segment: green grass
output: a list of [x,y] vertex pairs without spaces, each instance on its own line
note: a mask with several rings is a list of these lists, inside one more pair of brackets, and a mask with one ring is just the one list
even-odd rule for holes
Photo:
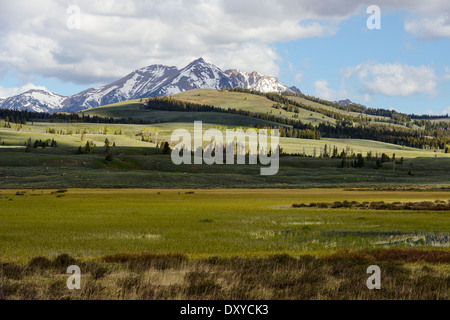
[[298,153],[303,154],[303,149],[308,156],[314,154],[314,148],[316,148],[317,157],[323,149],[326,144],[328,149],[336,146],[340,152],[347,147],[357,153],[361,153],[364,155],[371,151],[375,155],[376,153],[380,154],[385,153],[391,156],[395,153],[397,158],[403,157],[408,158],[422,157],[439,158],[443,157],[448,158],[450,154],[446,154],[441,150],[427,150],[408,147],[378,141],[357,139],[340,139],[324,138],[320,140],[297,139],[291,138],[280,138],[280,144],[284,151],[288,153]]
[[[335,120],[320,113],[301,109],[299,113],[288,112],[282,109],[276,109],[271,107],[276,103],[266,98],[261,96],[243,93],[222,91],[211,89],[196,89],[173,95],[173,98],[186,101],[202,104],[211,105],[225,109],[234,109],[260,113],[274,114],[280,117],[292,118],[295,116],[305,123],[311,123],[314,125],[321,123],[329,123],[334,124]],[[154,121],[158,120],[166,122],[192,122],[196,120],[223,125],[230,125],[245,126],[261,124],[265,125],[274,123],[247,117],[229,114],[206,113],[198,112],[194,113],[178,112],[168,112],[142,109],[142,102],[139,100],[131,100],[83,111],[84,114],[95,115],[103,117],[124,118],[132,117],[139,120]]]
[[113,118],[124,118],[128,119],[130,117],[136,120],[144,120],[147,122],[158,123],[162,122],[171,123],[192,123],[195,121],[201,121],[212,124],[225,125],[232,127],[239,126],[261,125],[266,126],[276,124],[272,122],[244,116],[240,115],[220,113],[202,112],[174,112],[154,110],[142,109],[142,104],[134,101],[124,102],[83,111],[85,115]]
[[[427,192],[346,191],[337,189],[293,190],[194,190],[131,190],[71,189],[64,193],[57,193],[53,190],[29,190],[23,195],[15,195],[18,190],[2,190],[0,222],[0,261],[25,261],[40,255],[51,257],[64,253],[84,259],[97,258],[108,254],[149,252],[158,253],[181,253],[193,258],[213,256],[266,256],[279,253],[300,254],[324,254],[340,249],[359,249],[389,247],[388,241],[427,236],[434,237],[448,236],[450,231],[449,212],[421,211],[417,212],[401,211],[381,211],[345,209],[290,209],[292,203],[327,202],[348,200],[393,202],[397,201],[450,200],[450,192],[441,191]],[[417,246],[421,248],[431,248],[433,244],[428,243]],[[448,240],[441,248],[449,248]]]
[[[293,96],[288,98],[291,99],[291,100],[302,103],[315,108],[320,109],[327,110],[339,113],[350,116],[358,117],[361,115],[360,113],[347,111],[318,103],[313,101],[311,101],[301,97],[295,97]],[[377,122],[381,122],[386,121],[390,119],[389,117],[378,116],[368,115],[363,115],[368,119],[372,119],[372,121]]]
[[[331,111],[348,116],[358,117],[362,114],[355,112],[351,112],[335,108],[315,102],[299,97],[289,97],[291,100],[305,104],[316,109],[318,111],[310,111],[305,109],[299,108],[299,113],[288,112],[284,110],[271,108],[276,103],[266,98],[261,96],[245,93],[231,92],[208,89],[191,90],[171,96],[176,99],[203,104],[212,105],[226,109],[231,108],[262,113],[272,113],[281,117],[292,118],[295,114],[303,123],[311,123],[314,125],[321,123],[335,124],[336,120],[323,114],[321,110]],[[375,123],[388,124],[389,117],[376,116],[370,115],[362,115],[366,118]],[[404,127],[400,125],[389,124],[393,126]]]
[[[172,132],[180,127],[193,132],[193,122],[202,120],[202,113],[180,113],[181,116],[172,122],[147,125],[113,124],[78,123],[48,123],[36,122],[32,125],[27,123],[19,132],[12,128],[4,128],[0,122],[0,150],[13,147],[22,147],[29,137],[32,141],[39,140],[56,139],[62,147],[75,148],[89,140],[100,146],[104,144],[106,138],[120,147],[144,148],[152,147],[156,145],[140,141],[140,135],[143,130],[153,130],[160,141],[170,141]],[[335,146],[341,151],[349,146],[356,153],[361,152],[365,154],[371,150],[373,154],[378,153],[386,153],[391,156],[394,152],[397,157],[413,158],[418,157],[450,157],[450,154],[445,154],[440,150],[424,150],[369,140],[349,139],[329,139],[315,140],[284,138],[280,138],[280,145],[286,153],[305,153],[312,156],[315,148],[318,156],[325,145],[331,148]],[[221,114],[222,120],[218,121],[216,113],[204,113],[203,129],[207,130],[211,127],[218,127],[222,129],[241,127],[249,128],[250,124],[256,125],[258,121],[248,123],[248,117],[229,115],[239,117],[242,121],[232,117],[227,119],[226,114]],[[47,134],[47,128],[53,128],[58,131],[62,130],[66,133],[72,129],[73,135]],[[81,142],[81,134],[76,134],[77,130],[81,132],[86,130],[85,140]],[[102,134],[104,127],[108,128],[108,134]],[[122,135],[114,135],[114,131],[122,131]],[[139,109],[135,112],[143,112]],[[4,140],[5,146],[1,145]],[[171,115],[176,118],[176,115]]]
[[[0,146],[0,186],[4,188],[67,188],[115,188],[286,188],[329,187],[357,186],[361,187],[378,186],[417,186],[428,187],[449,186],[448,173],[450,169],[450,159],[445,154],[362,140],[321,140],[281,139],[282,148],[287,152],[312,154],[315,148],[318,155],[326,143],[329,149],[337,145],[340,151],[348,145],[356,152],[366,152],[396,154],[397,160],[404,156],[404,163],[396,165],[395,170],[392,163],[384,163],[382,169],[377,169],[374,162],[367,162],[364,169],[341,168],[341,160],[295,157],[280,157],[280,171],[274,176],[260,176],[260,165],[187,165],[177,166],[173,164],[169,155],[163,155],[161,149],[154,148],[156,144],[140,141],[141,130],[154,130],[158,142],[170,140],[170,132],[179,126],[173,123],[151,126],[119,125],[108,126],[111,132],[122,128],[123,135],[104,135],[97,133],[104,126],[97,124],[37,124],[25,127],[20,133],[12,129],[0,129],[0,137],[6,142],[4,146]],[[34,140],[56,139],[59,148],[33,149],[31,153],[26,153],[23,144],[30,137]],[[67,127],[90,131],[85,136],[85,141],[81,142],[81,135],[60,135],[46,134],[45,130],[49,126],[59,128]],[[113,147],[114,161],[105,162],[105,138],[117,145]],[[95,141],[94,154],[76,154],[79,146],[84,145],[87,141]],[[186,124],[186,128],[192,128],[192,124]]]
[[223,91],[208,89],[198,89],[196,90],[192,90],[171,96],[176,99],[219,107],[226,109],[228,108],[248,111],[253,112],[273,114],[282,117],[292,118],[294,115],[298,116],[298,119],[305,123],[310,123],[314,124],[323,123],[329,123],[334,124],[335,120],[324,115],[323,114],[302,109],[297,113],[289,112],[282,109],[275,109],[271,107],[276,103],[262,96],[244,93]]

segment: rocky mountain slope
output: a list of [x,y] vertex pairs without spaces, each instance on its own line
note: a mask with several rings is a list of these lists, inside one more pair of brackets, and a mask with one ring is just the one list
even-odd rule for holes
[[45,90],[31,90],[16,96],[0,100],[0,108],[35,111],[42,112],[71,111],[73,112],[133,99],[145,98],[151,96],[166,96],[190,90],[203,88],[212,89],[231,88],[238,87],[265,92],[293,91],[274,77],[262,75],[256,72],[248,73],[234,69],[223,71],[215,65],[207,63],[204,59],[200,58],[181,69],[172,66],[154,65],[136,70],[123,78],[102,87],[88,89],[72,96],[66,97]]

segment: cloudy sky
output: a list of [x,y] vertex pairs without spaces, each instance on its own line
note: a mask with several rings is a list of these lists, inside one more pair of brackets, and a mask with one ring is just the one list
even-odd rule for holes
[[[223,69],[234,68],[276,76],[285,84],[297,86],[305,93],[331,100],[348,99],[373,107],[393,108],[408,113],[429,113],[442,114],[450,110],[450,0],[378,0],[367,2],[352,0],[335,1],[331,0],[168,0],[154,1],[132,0],[14,0],[0,0],[0,97],[12,96],[34,87],[45,88],[64,95],[71,95],[90,87],[102,85],[122,77],[134,70],[152,64],[174,65],[181,68],[199,56]],[[369,30],[367,7],[374,4],[381,8],[381,29]]]

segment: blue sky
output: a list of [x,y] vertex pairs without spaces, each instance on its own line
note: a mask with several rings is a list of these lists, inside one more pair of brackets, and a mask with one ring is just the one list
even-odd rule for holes
[[12,96],[33,88],[44,88],[63,95],[69,95],[116,80],[139,68],[156,63],[181,67],[200,56],[223,69],[234,68],[250,72],[255,70],[264,74],[277,76],[284,84],[298,86],[304,93],[330,100],[348,99],[372,107],[391,108],[408,113],[427,113],[442,114],[450,111],[450,5],[447,0],[422,1],[380,0],[375,3],[381,8],[381,30],[369,30],[365,24],[370,15],[365,12],[370,3],[354,0],[337,1],[295,0],[276,1],[266,0],[173,0],[161,1],[113,0],[58,0],[36,1],[18,0],[0,4],[0,97]]
[[[335,36],[299,40],[286,43],[277,43],[276,47],[282,58],[280,79],[286,83],[292,83],[299,87],[305,94],[320,95],[321,91],[314,86],[316,81],[325,80],[332,92],[327,97],[335,100],[349,98],[353,101],[372,107],[391,108],[409,113],[434,113],[441,114],[450,104],[450,82],[445,68],[450,66],[450,39],[436,39],[424,41],[405,31],[404,20],[408,13],[403,11],[382,15],[382,24],[380,30],[367,30],[366,21],[369,16],[365,11],[340,23],[338,32]],[[436,92],[421,92],[405,95],[387,95],[382,93],[368,92],[358,79],[347,79],[343,76],[343,72],[346,68],[370,63],[377,64],[397,64],[417,67],[425,66],[435,71],[436,77]],[[303,75],[296,79],[298,73]]]

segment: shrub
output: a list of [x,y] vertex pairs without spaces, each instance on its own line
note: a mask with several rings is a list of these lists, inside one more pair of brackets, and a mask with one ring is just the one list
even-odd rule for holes
[[91,262],[91,263],[86,264],[85,268],[87,272],[91,273],[92,276],[94,280],[97,280],[102,279],[105,275],[109,273],[109,271],[107,267],[95,262]]
[[193,271],[186,274],[185,279],[188,284],[186,291],[187,295],[193,297],[199,297],[203,298],[206,296],[218,296],[221,292],[222,287],[216,283],[216,276],[217,275],[205,272]]
[[59,254],[54,260],[52,264],[53,267],[61,271],[61,272],[65,273],[68,267],[72,265],[76,265],[77,264],[77,260],[67,254]]
[[103,261],[113,263],[128,263],[130,268],[130,269],[138,271],[144,270],[150,268],[154,268],[160,270],[164,270],[172,268],[176,268],[180,266],[183,262],[187,260],[187,256],[180,254],[156,254],[150,253],[134,254],[130,254],[127,253],[123,254],[119,254],[107,256],[102,258]]
[[23,279],[23,278],[26,274],[26,267],[10,263],[9,263],[1,265],[0,274],[6,278],[8,279],[19,280]]
[[52,266],[52,262],[48,259],[45,257],[34,257],[36,258],[32,258],[29,263],[28,266],[31,270],[44,270],[49,268]]

